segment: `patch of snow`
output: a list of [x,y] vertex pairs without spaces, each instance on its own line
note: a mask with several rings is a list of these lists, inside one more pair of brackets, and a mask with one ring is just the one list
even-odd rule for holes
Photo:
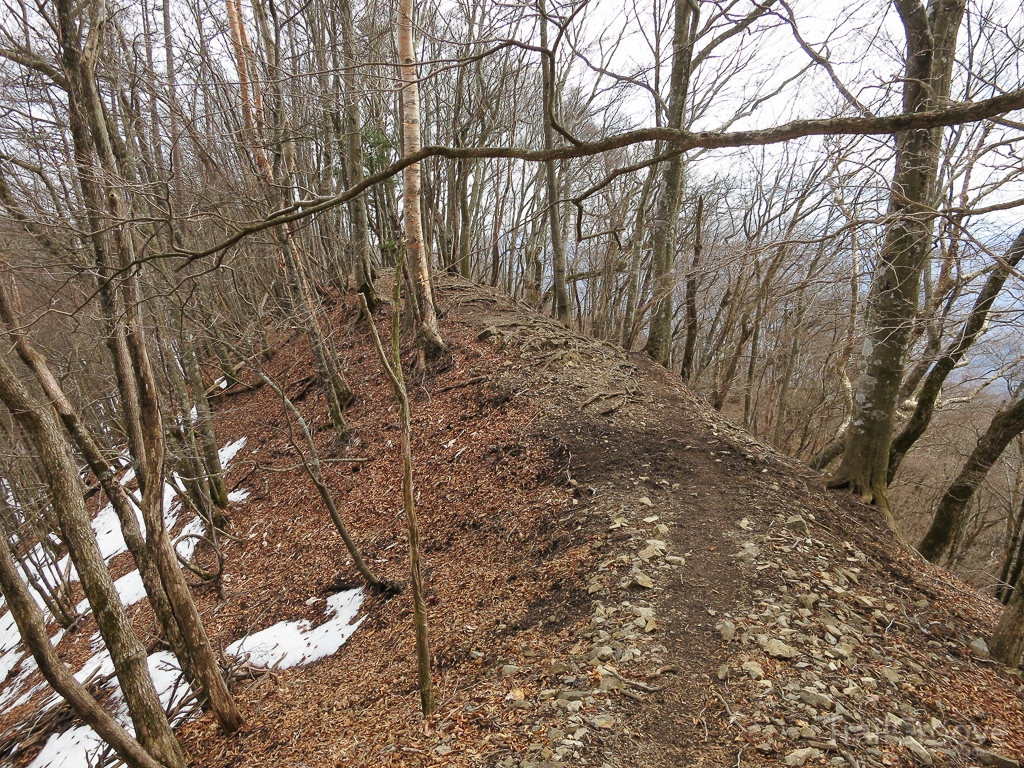
[[28,768],[86,768],[92,764],[96,755],[104,746],[102,741],[90,727],[82,725],[72,728],[62,733],[51,736],[35,759],[29,764]]
[[228,444],[219,450],[219,456],[223,469],[226,470],[229,463],[245,445],[247,441],[247,437],[243,437]]
[[228,501],[237,503],[246,500],[250,495],[250,491],[247,489],[239,489],[228,493]]
[[256,666],[284,668],[307,664],[335,653],[355,631],[364,619],[353,622],[364,599],[363,590],[358,588],[337,593],[328,598],[326,612],[328,621],[312,629],[309,620],[281,622],[243,638],[229,645],[225,650],[228,655],[237,656],[248,655],[250,663]]
[[107,649],[102,647],[102,642],[100,642],[101,648],[93,656],[89,658],[78,672],[74,673],[74,677],[81,683],[84,683],[91,678],[95,676],[106,676],[112,674],[114,670],[113,662]]
[[[161,651],[150,655],[147,659],[152,679],[162,705],[165,711],[170,711],[181,703],[189,693],[189,685],[182,675],[179,663],[174,655],[168,651]],[[176,725],[187,717],[187,713],[182,713],[171,725]]]
[[115,581],[114,585],[121,599],[122,603],[126,606],[131,605],[141,600],[146,597],[146,591],[139,571],[135,570]]
[[179,535],[174,542],[174,548],[183,559],[192,559],[198,540],[192,536],[203,536],[205,532],[204,520],[197,518],[184,527]]
[[[128,550],[124,540],[120,523],[112,505],[108,503],[100,511],[94,519],[92,525],[101,552],[104,558],[108,560]],[[135,508],[135,513],[139,520],[139,525],[142,526],[141,512]]]

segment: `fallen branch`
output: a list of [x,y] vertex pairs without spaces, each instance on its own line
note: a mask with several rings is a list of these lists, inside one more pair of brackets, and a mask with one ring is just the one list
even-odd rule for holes
[[479,384],[490,381],[491,377],[488,375],[482,375],[460,383],[446,386],[439,389],[437,393],[442,393]]

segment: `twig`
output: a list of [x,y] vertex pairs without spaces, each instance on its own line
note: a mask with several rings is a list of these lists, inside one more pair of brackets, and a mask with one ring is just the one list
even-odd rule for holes
[[460,383],[449,385],[441,388],[436,392],[442,393],[487,382],[492,378],[488,375],[483,375]]

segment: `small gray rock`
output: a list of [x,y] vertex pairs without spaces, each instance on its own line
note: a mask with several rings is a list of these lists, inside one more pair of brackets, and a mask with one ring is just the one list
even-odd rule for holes
[[931,753],[919,742],[913,736],[906,736],[902,739],[901,744],[922,763],[926,765],[930,765],[934,764],[934,759]]
[[809,748],[798,749],[791,752],[785,757],[784,762],[785,766],[804,766],[808,761],[817,759],[820,755],[820,751],[815,748],[807,747]]
[[990,659],[990,652],[986,642],[983,638],[978,637],[972,640],[969,645],[970,652],[981,659]]
[[980,764],[986,766],[991,766],[994,768],[1020,768],[1020,762],[989,751],[976,747],[973,751],[974,760]]
[[800,534],[806,534],[808,530],[808,526],[806,520],[802,517],[798,515],[795,515],[788,518],[785,524],[786,528]]
[[779,659],[790,659],[794,658],[799,654],[796,649],[777,639],[771,639],[764,647],[764,651],[768,656]]
[[730,642],[734,639],[736,631],[736,627],[733,622],[726,620],[720,626],[720,630],[722,637],[725,642]]
[[764,678],[765,674],[762,666],[756,662],[750,661],[742,663],[742,669],[748,673],[753,680],[760,680]]
[[506,664],[501,667],[501,673],[503,677],[507,677],[512,676],[518,674],[521,670],[521,668],[515,665],[510,664]]
[[834,700],[826,694],[820,693],[811,689],[804,689],[799,694],[802,701],[808,705],[817,709],[830,710],[834,707]]
[[557,698],[561,700],[572,701],[582,701],[592,694],[590,691],[574,690],[562,690],[557,694]]

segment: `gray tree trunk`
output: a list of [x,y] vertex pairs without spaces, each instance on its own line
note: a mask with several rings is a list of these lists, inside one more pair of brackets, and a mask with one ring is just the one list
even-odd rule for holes
[[[853,416],[841,464],[828,486],[849,488],[866,502],[879,504],[895,531],[887,496],[889,453],[906,353],[917,310],[921,274],[931,249],[936,193],[936,179],[941,147],[942,129],[924,129],[897,133],[896,166],[888,209],[889,222],[868,298],[868,333],[862,353],[861,374],[857,381]],[[964,12],[965,0],[930,0],[927,9],[917,0],[893,0],[905,28],[907,46],[903,101],[904,113],[932,110],[948,98],[957,35]]]
[[5,359],[0,358],[0,398],[37,449],[60,526],[63,540],[80,577],[81,584],[109,653],[140,743],[159,762],[171,768],[185,768],[184,757],[175,739],[150,677],[145,649],[133,632],[130,620],[116,590],[93,532],[69,445],[49,407],[31,397]]
[[[673,294],[675,287],[674,267],[677,232],[683,182],[684,156],[677,153],[666,164],[652,231],[653,304],[647,339],[644,349],[647,355],[663,366],[668,367],[671,363],[672,344]],[[697,28],[698,12],[692,0],[675,0],[675,10],[672,67],[668,105],[668,128],[680,130],[684,127],[691,69],[693,46]]]
[[25,584],[20,580],[17,567],[8,545],[6,536],[0,531],[0,588],[18,628],[22,641],[35,660],[43,676],[58,694],[67,702],[78,717],[93,729],[100,738],[114,749],[118,756],[131,768],[164,768],[106,711],[74,676],[59,657],[51,644],[44,617]]

